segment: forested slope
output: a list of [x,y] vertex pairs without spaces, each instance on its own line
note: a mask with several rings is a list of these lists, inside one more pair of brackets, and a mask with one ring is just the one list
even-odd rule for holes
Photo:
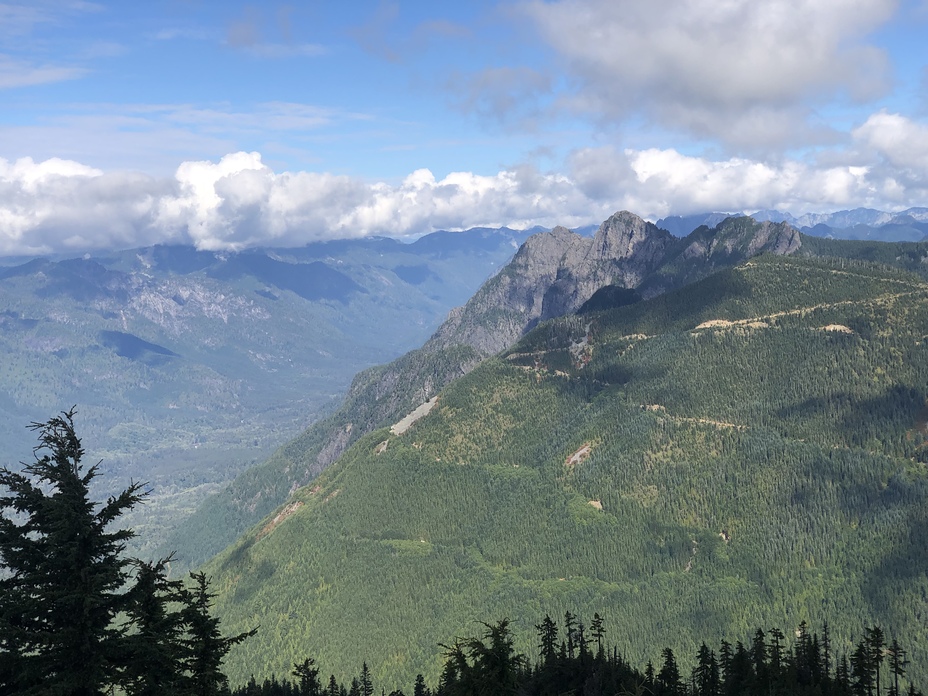
[[[605,220],[591,239],[562,228],[531,236],[502,270],[487,281],[463,307],[454,310],[425,345],[390,364],[365,371],[357,377],[339,411],[330,418],[317,422],[263,463],[239,476],[231,486],[204,502],[176,534],[169,538],[162,552],[176,551],[180,562],[195,565],[211,557],[284,500],[294,488],[307,483],[343,452],[347,445],[376,428],[393,423],[482,360],[509,347],[539,321],[575,312],[602,287],[636,288],[645,296],[655,296],[762,253],[852,256],[864,252],[860,246],[829,247],[827,242],[806,253],[799,232],[785,224],[760,223],[750,218],[731,218],[712,230],[703,226],[681,240],[624,210]],[[892,253],[907,245],[887,245],[882,254],[892,264]],[[924,247],[910,244],[907,253],[924,255]]]
[[336,673],[348,673],[363,659],[385,683],[410,683],[414,672],[440,669],[440,648],[477,618],[511,617],[519,650],[533,652],[534,630],[522,617],[597,612],[610,620],[612,638],[634,664],[655,658],[664,645],[689,655],[710,635],[745,636],[756,627],[832,623],[835,655],[850,650],[849,637],[866,625],[880,624],[910,648],[913,664],[926,665],[928,597],[925,443],[928,378],[928,285],[915,275],[863,263],[765,256],[645,303],[541,324],[504,355],[488,360],[441,392],[437,407],[402,436],[383,429],[360,438],[337,462],[208,566],[220,595],[217,610],[230,631],[261,625],[260,638],[243,644],[229,659],[233,683],[251,672],[284,674],[291,663],[311,653]]

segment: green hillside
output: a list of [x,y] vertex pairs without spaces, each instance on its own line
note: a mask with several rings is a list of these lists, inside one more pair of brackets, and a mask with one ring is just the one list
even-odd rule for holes
[[[245,470],[229,485],[203,501],[185,522],[167,537],[159,552],[175,552],[179,562],[193,568],[211,558],[286,500],[293,489],[306,484],[338,458],[347,446],[375,429],[392,424],[485,358],[507,348],[541,319],[626,304],[642,297],[652,297],[701,279],[763,253],[841,259],[847,264],[866,260],[927,275],[928,244],[838,240],[809,237],[784,224],[760,223],[748,217],[726,219],[713,229],[703,226],[683,238],[675,238],[625,210],[606,219],[594,238],[585,238],[564,228],[531,236],[509,263],[487,280],[462,308],[454,310],[421,349],[408,353],[387,365],[371,368],[357,375],[341,407],[332,416],[317,421],[258,466]],[[435,242],[428,237],[415,244]]]
[[260,625],[259,635],[230,653],[229,671],[233,684],[255,674],[286,673],[293,662],[310,655],[342,678],[365,659],[381,684],[409,684],[418,670],[434,681],[441,662],[439,644],[474,632],[475,621],[512,617],[519,651],[535,654],[534,618],[571,612],[606,616],[611,638],[635,665],[657,657],[662,646],[687,655],[714,635],[749,639],[755,627],[831,623],[837,654],[848,648],[848,638],[876,622],[910,648],[912,664],[926,665],[928,604],[926,430],[928,374],[928,285],[915,275],[866,264],[763,256],[651,301],[596,314],[564,318],[540,325],[507,353],[486,362],[442,392],[437,406],[402,436],[383,429],[361,438],[331,467],[207,567],[221,593],[216,607],[229,633]]

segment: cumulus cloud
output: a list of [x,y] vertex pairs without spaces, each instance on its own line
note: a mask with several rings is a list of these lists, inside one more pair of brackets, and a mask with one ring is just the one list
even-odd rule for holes
[[64,159],[0,161],[0,255],[75,251],[97,248],[125,248],[162,242],[190,243],[207,250],[239,249],[258,245],[297,246],[315,240],[382,235],[401,236],[476,226],[577,225],[600,221],[616,210],[627,209],[649,218],[711,210],[749,210],[777,208],[797,214],[829,211],[862,205],[892,210],[922,204],[928,195],[928,125],[898,115],[878,111],[851,132],[853,147],[817,161],[787,160],[775,163],[740,157],[713,159],[685,154],[671,148],[631,150],[607,147],[576,150],[567,160],[564,173],[542,172],[530,165],[515,166],[491,175],[455,171],[439,179],[429,169],[416,170],[397,183],[371,182],[332,173],[273,171],[256,152],[233,152],[216,161],[184,161],[171,177],[157,178],[135,173],[103,171]]
[[667,127],[718,140],[743,149],[820,140],[825,129],[812,123],[810,105],[826,103],[836,97],[863,103],[883,94],[890,86],[890,63],[885,53],[867,41],[867,35],[889,19],[896,9],[897,0],[771,0],[762,3],[751,0],[670,0],[661,3],[617,2],[613,0],[529,0],[521,8],[562,61],[578,86],[564,101],[572,109],[609,120],[641,115]]

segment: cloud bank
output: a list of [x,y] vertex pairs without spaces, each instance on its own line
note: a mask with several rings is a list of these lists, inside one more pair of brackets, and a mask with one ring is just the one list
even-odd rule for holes
[[428,169],[415,170],[398,183],[374,182],[328,173],[273,171],[256,152],[236,152],[214,161],[186,161],[178,167],[173,177],[159,178],[133,172],[106,172],[66,159],[0,161],[0,255],[30,254],[123,248],[159,243],[190,243],[202,249],[229,250],[263,245],[298,246],[316,240],[382,235],[400,236],[476,226],[577,225],[601,221],[616,210],[627,209],[649,218],[711,210],[733,211],[778,208],[797,214],[863,205],[895,210],[928,201],[928,126],[881,110],[851,132],[852,147],[831,154],[831,161],[821,163],[787,160],[776,164],[745,158],[714,160],[686,155],[672,149],[619,150],[608,147],[575,150],[560,173],[544,173],[526,164],[488,175],[456,171],[439,179]]
[[749,0],[670,0],[658,3],[634,3],[611,0],[530,0],[521,4],[521,10],[558,58],[574,86],[559,99],[571,110],[615,123],[636,114],[662,126],[724,143],[738,151],[755,151],[828,139],[830,128],[816,121],[814,108],[826,103],[866,103],[890,91],[893,71],[888,55],[868,39],[870,34],[892,18],[898,6],[897,0],[768,0],[760,3]]

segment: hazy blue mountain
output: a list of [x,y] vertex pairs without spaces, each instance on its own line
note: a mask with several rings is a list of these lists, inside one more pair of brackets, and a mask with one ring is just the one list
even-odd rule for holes
[[89,455],[102,460],[109,475],[100,479],[117,489],[129,478],[150,481],[157,495],[134,524],[151,537],[158,536],[212,491],[333,408],[357,372],[392,359],[423,343],[453,307],[461,304],[512,255],[528,231],[482,229],[463,232],[439,232],[409,243],[383,237],[318,243],[295,249],[258,249],[235,253],[202,251],[188,246],[166,245],[75,258],[8,259],[0,270],[0,437],[5,445],[0,464],[15,464],[31,452],[32,436],[25,426],[75,404]]
[[[928,234],[928,208],[913,208],[897,213],[893,213],[867,208],[858,208],[830,213],[809,213],[797,216],[785,211],[770,209],[756,211],[748,214],[756,220],[778,223],[784,222],[809,235],[837,239],[870,240],[893,242],[920,241]],[[713,228],[726,217],[743,215],[743,213],[723,213],[711,212],[682,216],[671,216],[657,221],[657,226],[670,232],[676,236],[685,236],[701,225]]]
[[[655,223],[657,227],[668,231],[675,236],[684,237],[702,225],[713,229],[721,222],[729,217],[742,217],[743,213],[710,212],[683,216],[670,216],[660,219]],[[783,220],[768,220],[774,222],[780,222]],[[764,221],[760,218],[755,218],[759,221]]]

